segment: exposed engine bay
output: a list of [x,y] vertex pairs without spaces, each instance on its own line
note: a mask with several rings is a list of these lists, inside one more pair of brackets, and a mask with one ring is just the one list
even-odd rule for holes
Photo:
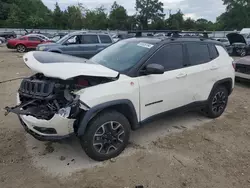
[[18,115],[25,115],[32,116],[38,119],[50,120],[54,115],[54,114],[58,113],[66,118],[70,118],[75,119],[81,110],[80,106],[81,102],[78,95],[75,95],[74,92],[85,88],[109,82],[114,79],[102,77],[80,76],[73,78],[65,80],[54,78],[45,77],[43,74],[39,73],[23,80],[18,91],[19,99],[21,103],[14,107],[6,107],[6,115],[10,112],[14,113]]

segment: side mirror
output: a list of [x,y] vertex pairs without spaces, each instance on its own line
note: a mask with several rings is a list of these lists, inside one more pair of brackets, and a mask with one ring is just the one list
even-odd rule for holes
[[159,64],[150,64],[146,66],[144,71],[143,72],[143,73],[148,75],[153,74],[164,74],[165,71],[163,66]]

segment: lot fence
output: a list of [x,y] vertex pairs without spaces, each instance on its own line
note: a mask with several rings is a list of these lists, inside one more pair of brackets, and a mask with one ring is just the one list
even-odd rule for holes
[[[228,33],[234,32],[236,31],[208,31],[212,33],[208,35],[211,37],[216,38],[225,38]],[[42,33],[51,33],[51,34],[59,32],[70,32],[79,31],[77,30],[65,30],[47,29],[34,29],[34,31],[40,31]],[[26,31],[22,28],[0,28],[0,32],[9,31],[13,31],[18,35],[24,35]],[[112,30],[88,30],[86,31],[93,32],[109,32],[111,34],[126,34],[127,32],[128,31]],[[30,31],[33,29],[28,29],[26,30]]]

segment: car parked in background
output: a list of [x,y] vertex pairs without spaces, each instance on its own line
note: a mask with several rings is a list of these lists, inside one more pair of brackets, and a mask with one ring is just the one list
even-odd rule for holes
[[109,34],[101,33],[95,33],[81,32],[82,31],[78,32],[71,33],[65,36],[59,40],[55,43],[50,43],[42,44],[38,45],[36,49],[39,51],[46,51],[66,54],[74,56],[81,57],[89,59],[90,58],[108,46],[113,43],[113,39],[111,38]]
[[53,35],[50,39],[50,41],[55,42],[56,42],[62,38],[69,33],[57,33]]
[[33,37],[38,37],[44,40],[44,41],[48,41],[52,39],[50,39],[46,36],[42,34],[38,34],[34,33],[36,34],[29,34],[24,36]]
[[2,37],[0,37],[0,44],[2,44],[6,42],[6,39]]
[[17,36],[15,32],[11,31],[13,32],[0,32],[0,37],[2,37],[6,39],[15,38],[17,37],[15,36]]
[[226,46],[227,50],[232,52],[232,55],[237,55],[243,57],[247,55],[250,51],[250,37],[237,33],[229,33],[227,36],[227,37],[229,41],[230,45]]
[[243,58],[242,58],[236,61],[235,63],[236,77],[237,79],[241,79],[250,81],[250,57],[245,57]]
[[115,42],[126,39],[131,38],[132,38],[136,35],[132,34],[116,34],[112,36],[112,37],[114,41]]
[[19,38],[15,39],[9,39],[6,44],[9,49],[15,49],[19,52],[22,53],[28,50],[32,49],[36,49],[37,45],[41,44],[41,43],[45,42],[45,40],[37,36],[32,36],[34,35],[29,36],[23,36]]

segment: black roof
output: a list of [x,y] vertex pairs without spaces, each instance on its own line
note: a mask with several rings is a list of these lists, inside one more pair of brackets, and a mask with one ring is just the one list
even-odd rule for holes
[[199,37],[186,36],[182,37],[148,37],[138,37],[126,39],[124,40],[129,41],[133,42],[133,41],[137,42],[141,42],[153,44],[153,45],[161,43],[167,43],[176,41],[177,42],[199,42],[210,43],[216,45],[223,46],[223,43],[219,42],[219,41],[207,38]]

